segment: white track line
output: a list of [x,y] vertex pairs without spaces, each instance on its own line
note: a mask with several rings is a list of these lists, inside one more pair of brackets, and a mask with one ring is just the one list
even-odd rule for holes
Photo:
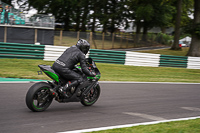
[[167,122],[180,121],[187,120],[191,120],[195,119],[200,118],[200,116],[195,117],[183,118],[175,119],[167,120],[157,121],[149,122],[139,123],[133,124],[121,125],[113,126],[105,127],[93,128],[89,129],[77,130],[72,131],[58,132],[59,133],[78,133],[91,132],[96,131],[107,130],[112,129],[123,128],[136,126],[145,125],[149,125],[161,123]]

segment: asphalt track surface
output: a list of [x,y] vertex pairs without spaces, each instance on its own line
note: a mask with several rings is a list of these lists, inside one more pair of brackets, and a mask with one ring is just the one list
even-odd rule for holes
[[182,84],[160,83],[113,83],[100,83],[101,89],[101,95],[98,101],[92,107],[85,107],[78,103],[59,103],[54,101],[46,111],[42,112],[31,112],[26,106],[25,101],[25,97],[29,87],[35,83],[0,83],[0,132],[5,133],[51,133],[77,130],[111,126],[147,122],[183,118],[200,116],[200,84]]

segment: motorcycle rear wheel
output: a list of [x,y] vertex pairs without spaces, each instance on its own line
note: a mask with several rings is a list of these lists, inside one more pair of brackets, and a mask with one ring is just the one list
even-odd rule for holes
[[94,89],[91,89],[90,93],[85,97],[82,98],[81,103],[82,105],[86,106],[90,106],[94,104],[98,99],[100,95],[100,90],[101,92],[100,85],[98,84],[94,87],[92,88]]
[[26,95],[26,104],[29,109],[35,112],[41,112],[45,110],[49,107],[52,102],[53,98],[51,96],[50,90],[51,86],[48,83],[44,82],[39,82],[37,83],[32,86],[31,86]]

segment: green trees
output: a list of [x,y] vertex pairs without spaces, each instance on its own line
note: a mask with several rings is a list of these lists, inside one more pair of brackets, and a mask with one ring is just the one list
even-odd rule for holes
[[200,57],[200,1],[198,0],[194,0],[194,18],[193,23],[191,27],[192,40],[190,48],[187,54],[187,56],[195,56]]
[[[165,2],[165,0],[41,0],[27,0],[29,7],[33,7],[39,11],[37,12],[41,14],[52,13],[55,17],[57,22],[65,22],[65,30],[69,30],[70,26],[72,29],[72,24],[75,24],[75,31],[80,31],[78,30],[85,31],[86,29],[86,25],[90,27],[93,32],[96,26],[95,23],[98,21],[103,27],[103,32],[107,32],[109,30],[112,34],[117,27],[121,26],[128,27],[128,20],[135,20],[135,27],[136,25],[139,33],[141,27],[143,27],[143,34],[146,35],[148,30],[154,27],[162,27],[164,33],[165,26],[166,28],[171,21],[173,12],[173,6],[170,5],[170,2]],[[143,36],[144,41],[146,38],[146,36]],[[22,0],[17,0],[20,1]]]
[[[56,22],[65,23],[64,29],[68,31],[71,27],[77,31],[86,31],[87,27],[89,27],[93,33],[98,24],[102,26],[103,30],[102,32],[106,32],[108,31],[112,33],[115,32],[116,28],[120,26],[127,27],[129,26],[128,22],[130,21],[134,22],[134,28],[136,28],[136,34],[140,34],[142,28],[142,40],[147,41],[147,31],[154,27],[160,27],[163,34],[167,27],[174,27],[175,30],[174,35],[174,42],[171,48],[172,50],[176,50],[180,49],[179,44],[180,33],[182,33],[180,29],[184,27],[188,27],[193,39],[188,55],[193,56],[200,56],[198,52],[200,48],[197,44],[200,44],[199,35],[200,20],[199,19],[199,4],[200,0],[16,0],[19,1],[24,1],[31,7],[37,9],[40,14],[52,13],[56,17]],[[189,25],[192,19],[188,17],[188,14],[193,12],[195,13],[194,21],[192,25]],[[11,3],[11,0],[1,0],[7,3]]]
[[180,27],[181,21],[182,7],[182,0],[178,0],[174,3],[176,3],[176,9],[177,13],[176,11],[175,24],[175,31],[174,38],[174,42],[171,48],[171,50],[178,50],[182,48],[180,47],[179,46],[180,31]]
[[164,33],[165,31],[164,29],[169,26],[172,20],[172,15],[174,11],[172,10],[174,10],[173,6],[171,6],[169,2],[164,2],[160,0],[132,0],[130,8],[131,11],[134,12],[134,16],[135,22],[137,26],[137,33],[139,34],[141,28],[143,27],[143,40],[146,41],[147,39],[147,31],[152,28],[155,27],[160,27]]

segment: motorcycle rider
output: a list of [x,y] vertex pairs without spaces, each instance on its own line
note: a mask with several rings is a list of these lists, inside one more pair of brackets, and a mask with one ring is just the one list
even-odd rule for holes
[[84,74],[88,75],[86,76],[90,76],[94,77],[96,75],[94,72],[90,72],[87,68],[86,64],[86,60],[85,56],[88,52],[90,48],[90,44],[85,40],[83,39],[79,39],[76,45],[74,45],[71,47],[65,50],[63,54],[55,61],[52,67],[54,71],[58,73],[58,74],[66,79],[67,80],[72,82],[70,84],[66,84],[65,86],[60,88],[60,92],[66,97],[68,97],[67,93],[66,93],[68,89],[69,89],[73,86],[77,86],[83,83],[83,77],[79,74],[75,72],[72,70],[77,63],[80,63],[81,68]]

